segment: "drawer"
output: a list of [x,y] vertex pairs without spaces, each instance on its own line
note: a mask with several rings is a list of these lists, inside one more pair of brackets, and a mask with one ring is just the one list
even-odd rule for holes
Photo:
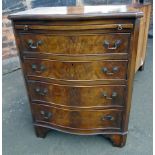
[[51,105],[55,105],[73,107],[84,107],[82,108],[89,107],[114,107],[124,106],[124,100],[126,91],[126,87],[123,85],[109,85],[89,86],[76,86],[58,85],[50,83],[32,81],[30,82],[29,80],[28,84],[28,88],[30,93],[30,97],[32,102],[38,102]]
[[28,59],[24,59],[24,69],[26,73],[27,76],[32,76],[46,78],[62,80],[93,80],[112,79],[126,79],[127,65],[128,60],[110,60],[98,61],[78,62],[72,62],[58,61],[38,59],[34,59],[26,58]]
[[79,35],[66,36],[58,35],[38,34],[24,34],[20,35],[21,44],[22,46],[22,50],[25,52],[37,52],[42,53],[63,54],[94,54],[115,53],[128,53],[130,34],[128,33],[110,33],[112,34],[107,34]]
[[84,110],[81,111],[77,109],[75,110],[66,109],[62,109],[54,107],[45,106],[41,105],[37,105],[33,104],[32,107],[33,112],[36,124],[37,123],[45,123],[45,124],[57,126],[66,128],[71,129],[87,130],[90,129],[105,129],[110,130],[114,129],[119,130],[121,129],[122,116],[123,112],[120,110],[110,109],[112,110],[94,110],[90,109]]

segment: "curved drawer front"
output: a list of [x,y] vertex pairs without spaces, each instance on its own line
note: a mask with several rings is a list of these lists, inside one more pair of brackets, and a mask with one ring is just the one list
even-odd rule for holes
[[38,77],[54,79],[63,80],[90,80],[119,79],[126,79],[127,61],[125,60],[120,60],[114,61],[110,60],[85,62],[69,62],[57,61],[33,59],[25,59],[24,62],[24,66],[26,73],[27,76],[34,76]]
[[26,34],[20,35],[22,48],[23,51],[36,52],[43,53],[64,54],[93,54],[114,53],[128,53],[130,34],[126,34],[124,33],[120,34],[115,33],[117,34],[104,34],[84,35],[77,35],[67,36],[57,35],[37,34]]
[[118,110],[113,110],[115,109],[109,110],[90,110],[92,109],[86,110],[82,110],[84,111],[77,110],[61,109],[53,107],[38,105],[33,104],[33,112],[35,115],[35,122],[40,123],[45,123],[49,125],[51,124],[52,125],[65,128],[72,129],[86,130],[91,129],[101,129],[106,130],[110,129],[119,130],[121,129],[122,113],[122,111]]
[[81,86],[76,87],[70,86],[60,85],[56,85],[47,83],[33,82],[28,82],[28,88],[30,93],[31,101],[34,102],[40,102],[46,104],[65,106],[76,107],[108,107],[113,106],[117,107],[118,106],[124,106],[124,99],[126,91],[126,87],[122,85],[118,86],[113,86],[107,85],[109,86],[104,85],[100,86],[89,86],[85,87]]

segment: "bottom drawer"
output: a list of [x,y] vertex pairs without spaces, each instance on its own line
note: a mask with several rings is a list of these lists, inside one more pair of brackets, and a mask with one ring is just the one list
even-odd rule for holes
[[92,130],[96,129],[107,130],[115,130],[120,131],[122,122],[122,117],[123,111],[121,110],[113,109],[103,110],[83,109],[82,110],[78,109],[72,110],[74,109],[64,109],[48,106],[42,105],[32,104],[32,110],[34,115],[35,123],[42,123],[47,125],[51,125],[60,129],[66,129],[85,130]]

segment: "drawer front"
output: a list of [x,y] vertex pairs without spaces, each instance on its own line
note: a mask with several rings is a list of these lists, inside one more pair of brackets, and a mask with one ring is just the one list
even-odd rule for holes
[[118,130],[121,129],[122,113],[122,111],[120,110],[92,110],[92,109],[80,111],[81,110],[77,110],[61,109],[53,107],[38,105],[33,104],[32,106],[33,108],[33,113],[35,118],[35,122],[40,123],[45,123],[58,126],[69,128],[79,129],[83,130],[92,129],[114,129]]
[[84,35],[77,35],[67,36],[57,35],[37,34],[26,34],[20,35],[22,48],[23,51],[36,52],[43,53],[64,54],[94,54],[115,53],[127,53],[128,51],[129,44],[130,40],[130,34],[121,33],[114,33],[110,34],[104,34]]
[[57,85],[48,83],[44,83],[36,82],[32,81],[34,82],[28,82],[28,88],[30,93],[30,97],[32,102],[40,102],[46,104],[65,106],[72,107],[111,107],[115,106],[116,107],[120,106],[124,106],[124,99],[126,91],[126,87],[122,85],[118,86],[109,86],[111,85],[105,86],[107,85],[99,86],[89,86],[85,87],[81,86],[73,87],[74,86]]
[[113,61],[109,60],[99,61],[77,62],[68,62],[58,61],[35,59],[25,59],[24,62],[24,66],[26,73],[27,76],[34,76],[38,77],[55,79],[62,80],[93,80],[112,79],[126,79],[127,65],[127,60],[117,60]]

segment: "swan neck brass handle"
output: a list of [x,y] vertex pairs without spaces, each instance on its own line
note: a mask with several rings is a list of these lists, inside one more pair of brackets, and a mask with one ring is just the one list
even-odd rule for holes
[[118,29],[119,31],[123,29],[123,27],[120,23],[117,27],[117,31]]
[[47,111],[41,110],[40,113],[43,117],[44,119],[48,120],[52,117],[52,113]]
[[121,40],[116,40],[113,47],[110,47],[110,42],[106,40],[105,40],[103,44],[106,49],[113,50],[117,49],[121,44]]
[[24,31],[26,31],[30,28],[29,27],[28,25],[24,25]]
[[31,67],[32,70],[38,73],[41,73],[45,71],[46,69],[45,65],[41,64],[39,67],[35,64],[32,64]]
[[112,92],[112,96],[111,94],[110,98],[107,94],[107,92],[104,92],[100,95],[103,97],[108,100],[112,100],[116,98],[118,94],[116,92]]
[[118,72],[119,71],[119,67],[114,67],[112,68],[112,72],[109,72],[107,67],[102,67],[102,72],[108,75],[113,75],[113,74]]
[[40,89],[42,88],[35,88],[35,92],[40,95],[43,96],[47,95],[48,91],[48,89],[46,88]]
[[28,40],[28,45],[31,49],[35,49],[38,48],[39,45],[42,45],[43,42],[40,40],[35,42],[32,40]]

